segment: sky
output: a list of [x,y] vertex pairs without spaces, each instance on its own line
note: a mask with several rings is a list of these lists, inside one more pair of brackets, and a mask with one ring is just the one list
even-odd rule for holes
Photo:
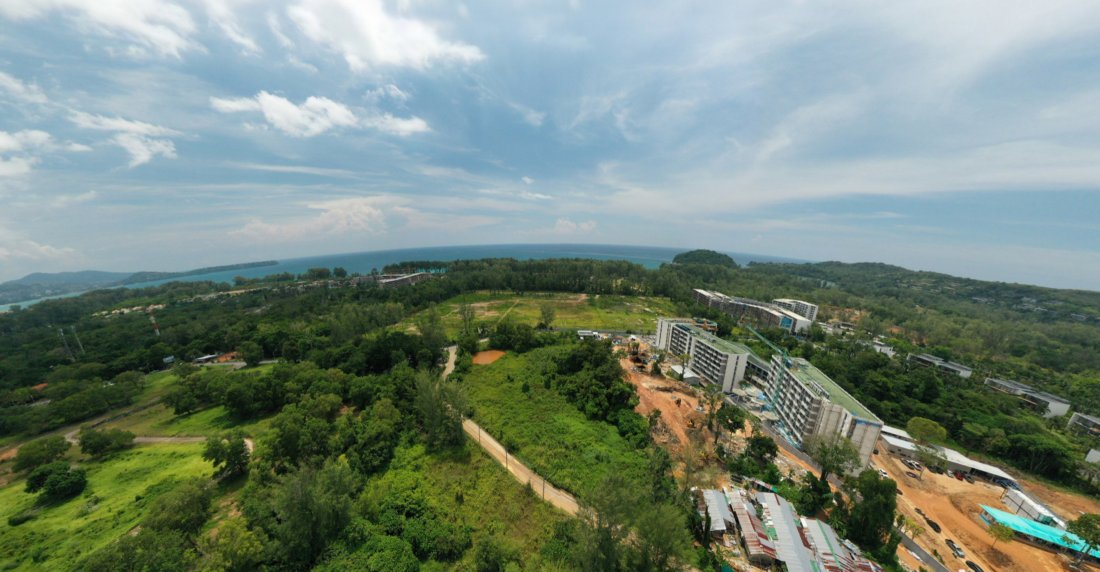
[[985,279],[1100,290],[1100,4],[1094,0],[742,1],[701,2],[348,0],[0,0],[0,281],[43,270],[171,270],[272,258],[450,244],[595,243],[701,247],[812,260],[873,261]]

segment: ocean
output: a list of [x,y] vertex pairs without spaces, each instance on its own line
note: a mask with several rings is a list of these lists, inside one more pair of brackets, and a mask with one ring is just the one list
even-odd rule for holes
[[[464,259],[511,258],[523,260],[557,258],[579,258],[603,260],[626,260],[652,269],[672,260],[675,255],[690,249],[646,246],[571,244],[516,244],[512,245],[487,245],[428,247],[327,255],[281,260],[275,265],[247,268],[131,284],[127,288],[139,288],[158,285],[174,281],[209,281],[232,282],[236,276],[255,278],[287,272],[299,275],[314,267],[334,268],[341,267],[352,273],[369,273],[373,268],[381,271],[384,266],[404,261],[419,260],[447,261]],[[738,264],[746,265],[752,262],[806,262],[801,260],[745,253],[727,252]],[[45,299],[16,303],[24,308]],[[8,306],[0,306],[0,311],[7,310]],[[63,297],[79,295],[75,293]]]

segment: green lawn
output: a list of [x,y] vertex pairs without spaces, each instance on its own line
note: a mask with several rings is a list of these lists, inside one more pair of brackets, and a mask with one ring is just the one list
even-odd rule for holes
[[[553,483],[582,497],[611,473],[620,473],[641,487],[646,486],[647,459],[644,453],[625,442],[615,427],[605,422],[590,420],[554,390],[544,388],[540,362],[554,358],[556,348],[543,348],[518,356],[510,353],[490,365],[475,367],[463,380],[470,406],[474,409],[473,419],[516,454],[527,465]],[[524,394],[522,387],[526,380],[530,391]]]
[[[509,293],[492,294],[485,292],[457,296],[436,307],[449,337],[456,337],[461,328],[461,318],[458,310],[461,304],[470,304],[475,312],[475,320],[480,323],[494,324],[505,316],[523,323],[534,325],[540,322],[541,305],[549,303],[555,308],[556,316],[552,326],[556,328],[568,328],[644,332],[654,332],[657,317],[677,314],[676,305],[667,298],[555,293],[542,293],[518,295]],[[414,327],[416,316],[412,316],[394,327],[403,330]]]
[[99,428],[117,428],[130,431],[139,436],[206,436],[218,434],[232,428],[240,429],[248,436],[257,437],[267,430],[273,416],[256,420],[238,421],[232,418],[223,406],[217,406],[182,416],[176,416],[171,409],[161,403],[150,408],[105,424]]
[[82,495],[61,505],[43,509],[34,519],[14,527],[7,524],[7,518],[33,508],[35,496],[24,492],[24,479],[19,479],[0,490],[0,562],[5,570],[72,570],[82,558],[128,531],[139,522],[152,499],[172,487],[175,482],[191,477],[209,477],[212,472],[210,464],[201,458],[201,444],[156,444],[136,447],[100,462],[82,464],[88,471],[89,485]]

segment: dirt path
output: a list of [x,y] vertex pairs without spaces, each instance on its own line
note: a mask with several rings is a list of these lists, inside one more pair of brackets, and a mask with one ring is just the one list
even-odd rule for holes
[[[986,570],[1010,572],[1053,572],[1065,570],[1062,560],[1057,554],[1019,542],[1000,542],[994,547],[985,526],[978,518],[981,503],[996,508],[1001,507],[1001,488],[979,481],[972,483],[926,471],[920,480],[904,475],[907,470],[894,456],[882,454],[873,457],[873,464],[882,468],[896,481],[901,494],[898,498],[898,510],[926,530],[915,541],[930,552],[934,550],[940,554],[949,568],[961,568],[964,562],[954,556],[945,541],[950,538],[961,546],[966,555],[966,560],[973,560]],[[942,533],[934,532],[916,512],[917,507],[942,527]]]
[[493,458],[507,469],[521,484],[530,485],[535,493],[554,506],[574,516],[579,513],[579,505],[573,496],[555,487],[506,452],[503,446],[473,421],[466,419],[463,423],[463,430],[472,440],[476,442]]
[[457,345],[453,345],[446,348],[448,355],[448,359],[441,376],[445,379],[454,371],[457,357]]

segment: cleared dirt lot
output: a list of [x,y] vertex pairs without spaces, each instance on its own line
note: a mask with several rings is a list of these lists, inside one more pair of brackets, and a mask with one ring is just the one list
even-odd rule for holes
[[501,358],[505,353],[504,351],[496,350],[488,350],[484,351],[481,351],[475,354],[472,358],[472,363],[478,365],[487,365],[492,363]]
[[[873,457],[873,464],[884,469],[897,483],[902,495],[898,497],[898,509],[926,531],[915,540],[930,552],[937,551],[944,559],[945,565],[951,569],[965,569],[964,560],[953,555],[945,540],[952,539],[964,550],[967,560],[972,560],[988,571],[1027,572],[1052,572],[1066,570],[1063,556],[1019,542],[998,542],[995,547],[983,523],[979,520],[980,504],[1002,509],[1003,505],[1000,499],[1003,489],[981,481],[970,483],[945,475],[938,475],[926,470],[920,480],[904,475],[908,470],[897,458],[884,453]],[[937,534],[916,511],[917,507],[941,526],[942,532]],[[907,553],[901,557],[907,562],[912,560]],[[900,548],[899,554],[906,551]]]

